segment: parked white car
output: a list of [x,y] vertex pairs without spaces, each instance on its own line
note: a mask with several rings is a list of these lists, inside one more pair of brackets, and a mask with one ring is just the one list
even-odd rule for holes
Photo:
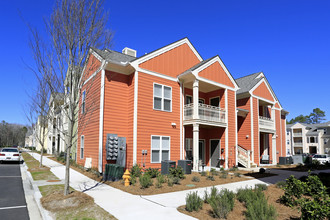
[[19,162],[20,160],[21,155],[20,154],[19,150],[16,148],[3,148],[0,153],[0,162],[7,161],[15,161]]
[[316,154],[314,155],[313,155],[312,159],[315,160],[321,161],[319,162],[322,164],[326,164],[324,163],[329,162],[330,164],[330,156],[325,154]]

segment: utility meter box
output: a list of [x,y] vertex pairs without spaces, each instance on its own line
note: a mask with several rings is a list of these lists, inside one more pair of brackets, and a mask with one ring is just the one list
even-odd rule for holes
[[182,167],[184,174],[191,174],[192,168],[192,161],[190,160],[178,160],[178,168],[179,166]]
[[163,160],[165,161],[161,161],[161,173],[162,175],[166,175],[169,174],[169,170],[170,168],[174,168],[176,167],[176,163],[175,161],[167,160]]
[[126,138],[124,137],[118,137],[118,155],[117,159],[116,164],[122,167],[125,167],[126,161]]
[[106,160],[117,160],[119,148],[118,145],[118,136],[115,134],[107,134],[106,149]]

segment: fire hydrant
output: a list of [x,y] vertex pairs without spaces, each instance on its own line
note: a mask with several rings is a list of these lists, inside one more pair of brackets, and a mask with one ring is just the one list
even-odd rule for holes
[[130,179],[131,179],[129,170],[127,168],[126,170],[122,177],[124,180],[124,184],[125,186],[129,186],[130,184]]

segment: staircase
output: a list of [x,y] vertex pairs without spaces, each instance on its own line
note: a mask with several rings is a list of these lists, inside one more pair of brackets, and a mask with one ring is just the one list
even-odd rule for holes
[[251,158],[251,154],[250,150],[247,150],[242,147],[238,145],[237,148],[238,156],[237,160],[238,158],[238,163],[239,163],[246,168],[256,167],[256,164],[253,163],[250,158]]

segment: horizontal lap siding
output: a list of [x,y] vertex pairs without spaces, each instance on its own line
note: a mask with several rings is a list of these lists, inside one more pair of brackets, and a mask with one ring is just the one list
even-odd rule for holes
[[[205,102],[205,104],[210,105],[210,100],[211,98],[220,97],[220,106],[221,108],[225,108],[224,89],[220,89],[206,93],[202,92],[199,92],[199,98],[203,99]],[[184,97],[186,98],[187,95],[193,97],[193,90],[188,88],[184,88]],[[186,104],[186,101],[185,102]]]
[[228,76],[226,72],[224,71],[219,62],[215,62],[203,70],[198,73],[199,76],[213,81],[219,83],[223,84],[232,88],[234,88],[235,87]]
[[227,90],[228,96],[228,123],[227,127],[228,131],[228,163],[229,167],[232,167],[236,165],[236,134],[237,136],[236,127],[236,112],[235,114],[236,108],[236,102],[235,91]]
[[200,62],[198,58],[186,43],[175,48],[146,61],[138,66],[142,67],[141,68],[160,73],[173,77],[177,77],[177,76]]
[[[100,109],[100,96],[101,72],[98,72],[94,78],[89,81],[82,87],[82,91],[86,90],[86,109],[85,114],[81,114],[81,99],[82,95],[80,94],[79,114],[78,131],[77,159],[77,162],[84,166],[86,158],[92,158],[92,167],[98,168],[99,142],[99,131]],[[80,160],[80,145],[81,135],[84,135],[84,158]]]
[[85,74],[84,74],[82,78],[82,82],[87,80],[93,73],[95,73],[96,69],[97,71],[98,69],[101,65],[101,63],[96,57],[91,54],[88,60],[88,62],[84,71]]
[[133,166],[133,130],[134,110],[134,89],[135,85],[134,83],[135,77],[135,73],[134,73],[129,76],[128,91],[128,119],[127,123],[128,131],[127,141],[126,158],[126,166],[129,167]]
[[259,155],[260,157],[259,150],[259,114],[258,105],[259,107],[258,99],[254,98],[252,98],[253,102],[253,128],[254,140],[254,150],[253,148],[254,154],[254,162],[258,164],[259,166]]
[[251,150],[251,122],[250,103],[250,98],[246,98],[238,100],[237,101],[237,108],[248,110],[249,112],[245,118],[241,117],[237,117],[238,123],[238,128],[237,126],[238,132],[237,130],[238,140],[238,144],[247,150]]
[[287,152],[286,147],[286,121],[285,116],[281,115],[281,126],[282,124],[281,129],[282,144],[281,148],[282,146],[282,155],[285,156],[286,156],[286,150]]
[[133,126],[132,123],[129,123],[129,105],[134,104],[129,102],[129,92],[130,76],[108,71],[106,71],[105,78],[104,113],[104,119],[103,142],[103,169],[106,163],[113,162],[106,160],[106,148],[104,147],[106,143],[106,138],[108,133],[116,134],[120,137],[126,137],[127,144],[127,148],[132,148],[132,143],[130,139],[128,139],[129,133],[129,127]]
[[[146,163],[146,167],[152,167],[159,168],[161,164],[159,163],[151,163],[151,135],[170,136],[170,159],[176,161],[180,159],[180,87],[178,83],[164,79],[139,72],[138,81],[138,101],[137,134],[137,163],[141,165],[141,150],[148,150],[148,153]],[[156,83],[172,87],[172,112],[161,111],[153,109],[153,84]],[[175,123],[176,127],[172,127],[171,123]]]
[[268,89],[265,83],[266,82],[262,82],[253,92],[254,95],[258,96],[273,102],[274,100],[272,96],[270,91]]
[[279,157],[282,157],[283,153],[281,147],[282,138],[281,131],[281,124],[280,126],[281,121],[280,114],[280,110],[275,110],[275,120],[276,136],[276,148],[277,162],[279,162]]

